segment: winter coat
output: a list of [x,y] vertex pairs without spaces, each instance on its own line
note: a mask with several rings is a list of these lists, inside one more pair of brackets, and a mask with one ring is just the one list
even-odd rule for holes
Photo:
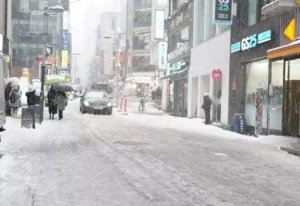
[[21,98],[19,93],[16,91],[12,91],[10,95],[9,104],[11,108],[17,108],[21,107],[21,102],[20,98]]
[[65,109],[67,98],[66,94],[61,92],[57,92],[55,98],[55,103],[57,106],[58,110],[65,110]]
[[158,98],[162,97],[162,90],[159,88],[157,88],[156,93],[156,97]]
[[57,92],[55,90],[51,89],[48,93],[47,96],[49,104],[53,104],[52,103],[54,104],[55,99],[56,95]]
[[12,87],[11,84],[8,84],[5,89],[5,100],[8,101],[9,101],[10,95],[12,91]]
[[37,101],[36,103],[36,98],[35,91],[30,91],[32,92],[27,92],[26,94],[27,98],[27,102],[28,106],[32,106],[36,105]]
[[203,102],[202,109],[206,110],[210,110],[211,108],[212,103],[212,99],[208,96],[204,96],[204,101]]

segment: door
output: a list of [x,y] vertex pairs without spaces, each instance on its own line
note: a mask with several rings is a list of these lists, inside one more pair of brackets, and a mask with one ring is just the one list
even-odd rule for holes
[[287,60],[285,61],[284,82],[284,97],[283,120],[283,132],[287,134],[296,135],[296,136],[300,135],[300,80],[300,59],[290,59],[292,60]]

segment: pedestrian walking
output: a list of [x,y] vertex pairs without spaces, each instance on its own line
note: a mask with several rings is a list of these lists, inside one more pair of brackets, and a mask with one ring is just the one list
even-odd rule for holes
[[11,116],[11,109],[9,105],[10,93],[11,95],[12,89],[12,82],[9,82],[5,89],[5,102],[6,112],[6,116]]
[[210,98],[208,93],[205,93],[204,95],[204,99],[202,107],[203,110],[204,108],[205,116],[205,124],[210,124],[210,112],[212,103],[212,99]]
[[21,97],[19,93],[17,88],[13,88],[13,89],[10,95],[9,101],[9,105],[11,109],[11,113],[13,117],[16,117],[18,113],[18,108],[22,107],[21,106],[21,101],[20,99]]
[[156,91],[154,90],[152,90],[151,95],[151,101],[152,103],[155,102],[156,96]]
[[159,105],[161,104],[162,96],[162,91],[159,85],[156,90],[156,98]]
[[63,117],[63,111],[64,111],[66,106],[67,98],[66,94],[63,92],[61,92],[57,91],[55,98],[55,104],[56,104],[59,111],[59,119],[60,121]]
[[49,117],[50,119],[54,119],[54,115],[57,114],[57,104],[56,106],[55,101],[56,93],[57,93],[53,88],[53,87],[52,85],[47,95],[49,108]]
[[145,100],[146,99],[142,98],[140,99],[140,103],[138,111],[141,111],[141,107],[143,112],[144,111],[146,111],[145,104]]

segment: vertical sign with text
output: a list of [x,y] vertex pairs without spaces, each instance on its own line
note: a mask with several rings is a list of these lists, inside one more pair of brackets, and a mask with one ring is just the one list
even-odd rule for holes
[[217,24],[232,24],[232,7],[233,1],[231,0],[215,0],[215,7],[214,12],[215,10],[214,19],[214,23]]
[[168,46],[167,42],[159,42],[159,58],[158,69],[161,70],[167,70],[167,46]]
[[155,37],[153,38],[158,39],[164,39],[164,21],[165,11],[163,10],[156,10],[155,13]]
[[64,50],[68,50],[68,31],[67,30],[63,30],[62,33],[62,49]]

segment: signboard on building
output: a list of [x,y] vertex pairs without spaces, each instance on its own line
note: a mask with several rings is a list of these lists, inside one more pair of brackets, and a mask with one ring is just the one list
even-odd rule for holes
[[62,46],[63,50],[68,50],[68,31],[67,30],[63,30],[62,33]]
[[68,50],[62,50],[62,63],[61,61],[62,65],[61,63],[62,69],[67,68],[68,68]]
[[68,30],[69,28],[68,29],[69,25],[69,12],[68,11],[64,11],[63,14],[63,30]]
[[222,71],[219,69],[214,69],[212,72],[212,77],[215,82],[219,82],[219,80],[220,80],[222,75]]
[[215,4],[214,5],[215,7],[214,12],[215,10],[214,20],[215,24],[232,24],[232,8],[233,0],[215,0]]
[[231,53],[237,52],[241,50],[243,51],[257,47],[258,45],[266,42],[271,41],[272,37],[272,31],[270,30],[268,30],[261,33],[251,35],[242,39],[240,42],[237,42],[231,45]]
[[164,21],[165,11],[163,10],[156,10],[155,13],[155,37],[153,38],[158,39],[164,39]]
[[167,46],[168,46],[167,42],[159,42],[159,58],[158,69],[161,70],[167,70]]

